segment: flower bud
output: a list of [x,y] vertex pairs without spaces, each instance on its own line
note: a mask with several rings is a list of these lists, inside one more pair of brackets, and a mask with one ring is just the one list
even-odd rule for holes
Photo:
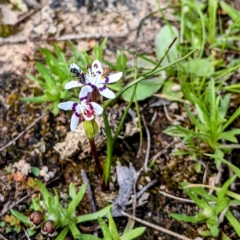
[[29,217],[30,221],[35,225],[38,226],[41,222],[43,218],[42,213],[39,211],[35,211],[31,213]]
[[43,232],[41,233],[45,235],[48,234],[53,234],[54,232],[54,228],[55,230],[54,226],[53,221],[49,220],[47,221],[43,224],[41,232]]

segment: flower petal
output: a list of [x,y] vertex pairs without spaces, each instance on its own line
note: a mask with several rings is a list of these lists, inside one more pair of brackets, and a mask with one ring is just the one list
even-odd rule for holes
[[91,92],[92,92],[92,88],[89,86],[84,86],[81,90],[79,94],[79,101],[80,99],[81,103],[83,103],[87,102],[88,98],[88,93]]
[[87,117],[84,113],[83,115],[84,119],[88,121],[92,120],[93,118],[94,120],[94,115],[92,115],[89,117]]
[[100,94],[107,98],[111,99],[115,98],[115,96],[114,92],[113,92],[106,87],[106,86],[102,84],[98,84],[97,87],[99,91]]
[[78,105],[78,104],[72,101],[66,101],[68,102],[59,103],[58,106],[60,109],[65,110],[73,110],[74,105]]
[[79,122],[79,118],[80,119],[78,114],[75,112],[74,112],[71,118],[70,128],[72,132],[73,131],[76,129]]
[[65,85],[65,89],[70,89],[76,87],[80,87],[84,85],[78,81],[76,81],[72,80],[72,81],[66,83]]
[[100,82],[104,84],[112,83],[118,81],[122,76],[122,72],[118,72],[120,73],[116,73],[104,78],[103,80],[102,78]]
[[103,73],[103,69],[101,63],[97,60],[95,60],[92,64],[92,74],[102,75]]
[[103,110],[103,108],[98,104],[94,102],[90,102],[91,105],[94,111],[95,116],[96,115],[98,115],[102,114]]

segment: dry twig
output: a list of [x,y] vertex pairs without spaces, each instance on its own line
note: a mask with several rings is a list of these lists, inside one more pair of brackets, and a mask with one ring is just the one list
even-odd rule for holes
[[156,225],[135,217],[130,215],[123,211],[122,210],[122,215],[126,217],[130,218],[142,224],[150,227],[157,230],[165,233],[180,239],[185,240],[193,240],[191,239],[186,237],[171,231]]

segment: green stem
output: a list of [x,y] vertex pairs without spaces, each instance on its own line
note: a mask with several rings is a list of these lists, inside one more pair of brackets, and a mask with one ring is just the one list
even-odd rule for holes
[[107,156],[106,161],[104,167],[104,175],[102,179],[101,180],[104,187],[104,189],[108,189],[108,185],[110,178],[110,174],[112,159],[112,148],[113,150],[112,141],[111,128],[110,128],[107,116],[105,110],[103,113],[103,118],[106,132],[107,140]]
[[124,123],[126,117],[131,106],[134,99],[135,93],[137,88],[137,84],[135,85],[134,86],[133,91],[131,97],[131,98],[123,114],[123,116],[122,116],[119,124],[114,135],[112,143],[112,148],[114,148],[116,141],[121,130]]
[[[182,61],[191,55],[195,52],[199,50],[198,49],[194,49],[196,50],[193,50],[189,53],[183,57],[171,63],[166,66],[162,67],[159,67],[163,58],[161,59],[160,60],[156,67],[152,70],[147,73],[146,73],[132,82],[128,84],[124,87],[118,92],[117,91],[115,99],[111,99],[105,102],[104,106],[102,107],[105,109],[117,98],[124,92],[131,87],[137,83],[138,83],[142,81],[148,77],[150,77],[150,76],[158,73]],[[164,57],[166,56],[169,50],[170,49],[167,49],[164,55]]]

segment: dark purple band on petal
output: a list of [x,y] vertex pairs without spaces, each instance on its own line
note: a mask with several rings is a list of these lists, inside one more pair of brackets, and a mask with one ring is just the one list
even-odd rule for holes
[[99,91],[104,91],[106,88],[105,84],[103,87],[97,89],[99,89]]
[[93,109],[93,107],[91,103],[87,104],[90,106],[90,109]]
[[101,71],[97,71],[96,73],[98,74],[102,74]]
[[110,81],[109,77],[106,77],[105,79],[105,83],[109,83],[109,79]]
[[79,104],[77,103],[73,103],[72,108],[73,111],[76,111],[76,106]]
[[79,119],[80,115],[80,114],[76,112],[74,113],[76,117],[77,116]]
[[90,83],[86,84],[91,87],[93,89],[96,87]]
[[94,68],[98,68],[98,64],[95,63],[93,66]]
[[80,101],[87,100],[87,96],[80,98]]

